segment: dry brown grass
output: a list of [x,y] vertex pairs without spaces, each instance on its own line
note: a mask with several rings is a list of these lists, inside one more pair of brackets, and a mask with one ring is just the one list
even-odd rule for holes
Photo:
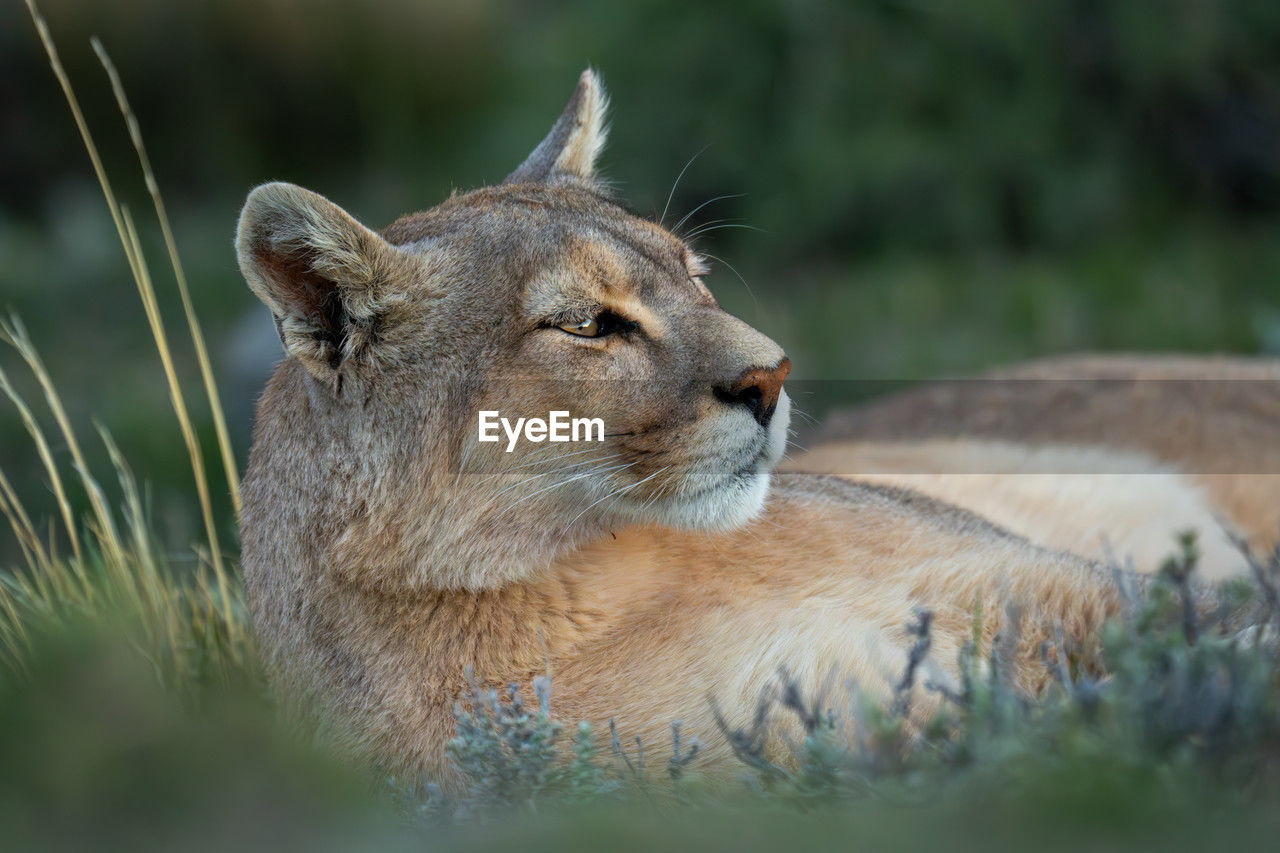
[[[177,572],[156,544],[137,482],[106,428],[97,426],[119,484],[121,501],[113,508],[90,466],[76,430],[30,335],[16,316],[0,322],[0,340],[14,348],[39,387],[45,411],[38,412],[0,369],[0,389],[17,409],[53,492],[62,529],[52,525],[44,536],[6,476],[0,470],[0,512],[14,531],[24,563],[0,577],[0,654],[20,669],[30,641],[30,627],[40,620],[125,619],[136,633],[136,642],[166,678],[185,679],[199,671],[240,669],[251,662],[252,652],[234,569],[219,541],[210,481],[134,217],[118,200],[48,28],[33,0],[26,0],[31,17],[76,124],[114,224],[161,362],[170,399],[191,467],[205,538],[193,546],[196,570]],[[239,478],[214,375],[163,200],[119,75],[97,39],[92,45],[106,71],[139,160],[172,267],[216,434],[232,507],[239,509]],[[86,518],[77,517],[75,488],[82,491],[90,509]],[[66,446],[70,464],[61,463],[54,447]]]

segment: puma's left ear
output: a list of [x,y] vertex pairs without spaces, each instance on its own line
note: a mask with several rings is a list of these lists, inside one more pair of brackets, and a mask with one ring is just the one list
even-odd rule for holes
[[591,181],[595,180],[595,162],[605,142],[606,132],[604,121],[607,108],[607,97],[600,79],[594,70],[588,68],[581,75],[574,93],[550,132],[519,167],[505,178],[504,183],[544,183],[563,178]]

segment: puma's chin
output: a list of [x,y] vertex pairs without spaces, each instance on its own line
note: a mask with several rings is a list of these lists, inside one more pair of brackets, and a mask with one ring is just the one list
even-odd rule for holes
[[742,526],[757,517],[763,509],[769,488],[771,473],[761,460],[760,467],[730,475],[713,487],[693,493],[622,509],[623,514],[631,521],[684,529],[715,531],[729,530]]
[[675,518],[670,525],[703,530],[730,530],[744,525],[758,517],[763,510],[768,493],[771,479],[770,467],[764,467],[762,461],[762,466],[753,472],[732,478],[718,489],[692,499],[673,507]]

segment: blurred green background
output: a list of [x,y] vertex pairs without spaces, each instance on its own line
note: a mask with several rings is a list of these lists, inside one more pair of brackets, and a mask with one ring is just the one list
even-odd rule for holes
[[[600,69],[614,100],[612,133],[603,168],[638,212],[660,214],[677,174],[698,153],[672,197],[670,222],[717,195],[689,224],[728,220],[753,227],[711,231],[698,244],[736,267],[723,266],[710,282],[724,304],[783,343],[802,378],[906,379],[967,373],[992,364],[1076,349],[1280,351],[1280,4],[1270,0],[899,0],[594,3],[245,0],[83,2],[48,0],[42,4],[117,188],[139,217],[171,331],[185,341],[177,298],[124,127],[87,38],[98,34],[120,68],[165,192],[243,459],[253,398],[278,350],[269,322],[239,278],[230,244],[239,204],[256,182],[284,178],[323,192],[375,228],[462,189],[500,180],[545,133],[586,64]],[[110,427],[152,492],[158,528],[177,545],[193,538],[189,471],[140,306],[80,142],[21,1],[0,5],[0,305],[23,316],[81,424],[93,413]],[[17,418],[0,405],[0,442],[6,467],[35,512],[46,490]],[[190,358],[181,365],[207,436],[211,434]],[[0,363],[19,375],[14,354],[4,351]]]

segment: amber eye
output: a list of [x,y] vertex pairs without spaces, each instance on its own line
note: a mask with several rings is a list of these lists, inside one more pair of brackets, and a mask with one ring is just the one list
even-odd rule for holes
[[601,335],[601,325],[598,318],[593,318],[582,322],[574,324],[567,324],[558,326],[561,330],[574,335],[591,338],[597,337]]
[[602,338],[617,334],[625,334],[637,330],[640,326],[635,322],[627,319],[609,311],[605,311],[590,319],[575,323],[560,324],[555,327],[560,330],[579,337],[592,338]]

